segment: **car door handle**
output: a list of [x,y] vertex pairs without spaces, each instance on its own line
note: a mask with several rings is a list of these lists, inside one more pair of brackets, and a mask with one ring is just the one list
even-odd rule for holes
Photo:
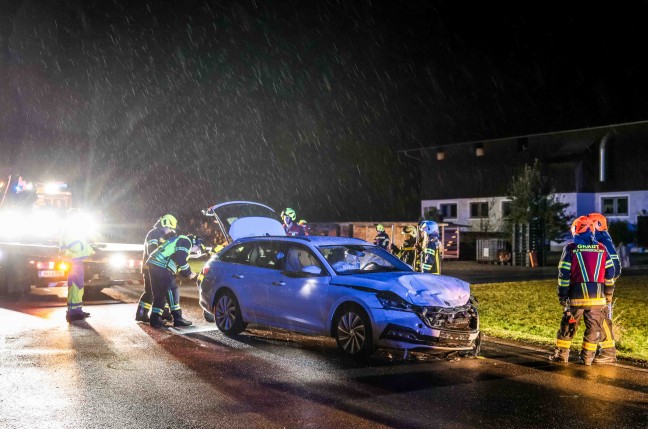
[[234,274],[232,277],[240,279],[243,279],[244,277],[244,275],[240,274]]
[[285,282],[281,281],[276,281],[272,282],[273,285],[280,286],[285,286],[286,284]]

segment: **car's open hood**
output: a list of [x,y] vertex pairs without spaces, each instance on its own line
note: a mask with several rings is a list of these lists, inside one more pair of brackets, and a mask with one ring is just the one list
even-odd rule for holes
[[276,218],[277,216],[273,209],[265,205],[259,203],[247,201],[232,201],[215,205],[202,211],[205,216],[213,217],[220,227],[228,242],[245,237],[272,235],[286,235],[282,225]]
[[440,275],[408,272],[401,273],[383,273],[336,276],[332,283],[341,285],[366,288],[378,291],[392,291],[413,304],[421,306],[432,306],[453,307],[466,304],[470,296],[470,285],[466,282],[457,278]]

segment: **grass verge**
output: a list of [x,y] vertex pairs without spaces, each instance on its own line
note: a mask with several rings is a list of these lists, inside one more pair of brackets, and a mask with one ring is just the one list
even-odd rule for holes
[[[554,346],[556,333],[558,329],[563,309],[558,303],[556,291],[557,287],[555,280],[481,284],[471,286],[473,294],[478,298],[482,330],[487,336],[531,343],[537,345],[546,346],[549,350]],[[615,333],[618,357],[644,363],[648,362],[648,298],[648,276],[622,277],[617,281],[613,304]],[[585,322],[581,321],[579,328],[572,344],[572,350],[580,351]]]

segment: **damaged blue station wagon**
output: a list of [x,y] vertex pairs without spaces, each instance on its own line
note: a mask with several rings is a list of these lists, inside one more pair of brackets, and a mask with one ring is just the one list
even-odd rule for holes
[[299,333],[334,337],[340,350],[348,356],[369,356],[377,348],[444,352],[459,351],[475,355],[479,353],[481,338],[476,300],[471,296],[469,284],[457,278],[416,272],[384,249],[355,238],[309,236],[303,237],[286,237],[273,209],[258,203],[246,202],[230,202],[211,207],[203,213],[213,216],[231,242],[217,255],[213,255],[203,268],[198,280],[200,304],[208,318],[213,318],[219,330],[228,335],[240,334],[250,324],[281,328]]

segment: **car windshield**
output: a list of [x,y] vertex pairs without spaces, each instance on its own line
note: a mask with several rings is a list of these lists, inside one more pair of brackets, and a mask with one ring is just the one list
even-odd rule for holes
[[369,273],[397,271],[412,271],[410,267],[383,249],[377,246],[366,245],[341,244],[343,245],[333,245],[319,246],[319,250],[329,263],[335,272],[342,275],[347,274]]

